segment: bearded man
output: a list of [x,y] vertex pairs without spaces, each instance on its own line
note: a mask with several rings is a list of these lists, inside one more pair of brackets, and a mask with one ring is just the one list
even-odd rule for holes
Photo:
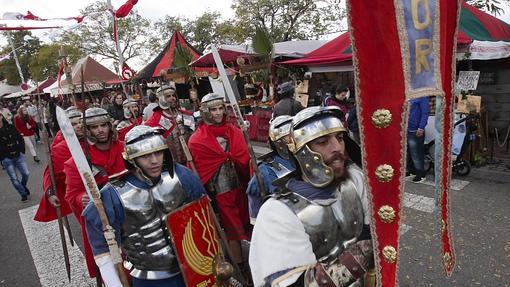
[[124,116],[124,120],[118,123],[116,127],[118,134],[118,140],[124,141],[126,134],[134,127],[141,124],[143,120],[141,115],[139,106],[137,101],[131,99],[127,99],[123,102]]
[[246,194],[244,193],[249,179],[249,166],[250,158],[247,145],[244,139],[242,131],[232,124],[226,122],[226,106],[222,95],[209,93],[202,98],[200,109],[203,123],[199,125],[197,129],[190,138],[188,145],[194,160],[197,172],[209,195],[213,200],[213,205],[219,214],[220,222],[226,234],[233,256],[234,263],[240,264],[243,269],[241,247],[241,240],[249,240],[251,233]]
[[166,139],[169,147],[173,155],[176,162],[183,164],[187,162],[185,154],[182,145],[181,136],[186,144],[195,125],[194,119],[191,113],[179,107],[177,95],[175,89],[171,86],[164,85],[157,90],[159,108],[154,109],[152,116],[145,123],[145,125],[162,129],[165,131],[163,135]]
[[356,143],[348,137],[347,132],[341,122],[342,112],[336,107],[312,107],[299,112],[293,119],[289,149],[298,165],[297,174],[289,179],[283,188],[274,193],[274,196],[265,202],[259,211],[252,238],[249,260],[255,286],[359,286],[364,274],[373,265],[373,255],[368,218],[368,201],[361,171],[351,162],[360,160],[360,150]]
[[[85,114],[86,136],[85,153],[89,158],[92,171],[97,184],[100,188],[107,183],[110,176],[116,174],[125,170],[124,162],[122,157],[123,143],[117,139],[116,131],[113,128],[113,121],[107,111],[101,108],[94,108],[86,109]],[[64,168],[66,188],[65,198],[82,227],[82,231],[83,243],[88,271],[91,277],[95,277],[95,266],[91,250],[86,235],[82,214],[84,207],[89,203],[90,199],[87,194],[79,172],[73,158],[71,158],[65,162]]]

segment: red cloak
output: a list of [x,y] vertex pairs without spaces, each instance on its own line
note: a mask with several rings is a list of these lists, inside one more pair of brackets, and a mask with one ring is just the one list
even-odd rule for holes
[[[229,123],[225,123],[219,126],[201,124],[189,140],[188,145],[194,160],[196,168],[202,183],[205,185],[214,175],[224,162],[229,160],[233,162],[236,168],[238,177],[241,183],[240,186],[232,190],[218,194],[214,198],[220,217],[221,224],[229,240],[249,240],[251,233],[251,227],[249,222],[249,218],[247,198],[245,192],[249,176],[249,165],[250,159],[247,146],[242,133],[240,129]],[[218,136],[228,140],[228,152],[225,152],[216,139]]]
[[[55,137],[51,151],[51,157],[55,177],[56,187],[56,192],[61,204],[61,216],[67,216],[72,212],[70,207],[65,199],[66,187],[65,182],[64,163],[72,156],[66,142],[62,140],[55,145],[56,139]],[[56,211],[54,207],[50,204],[46,195],[47,190],[52,187],[49,169],[49,165],[45,169],[43,176],[43,195],[40,201],[39,207],[35,215],[34,220],[42,222],[48,222],[57,219]]]
[[131,123],[131,125],[124,127],[117,131],[118,133],[118,138],[120,141],[124,141],[125,139],[126,134],[134,127],[142,124],[142,117],[137,117],[134,122]]
[[[90,277],[95,277],[96,272],[94,258],[87,237],[83,219],[81,215],[84,208],[81,201],[83,196],[86,192],[84,186],[77,168],[72,157],[64,163],[64,167],[66,190],[65,197],[82,228],[82,235],[84,250],[88,271]],[[108,176],[118,173],[125,170],[124,161],[122,157],[123,146],[123,142],[116,140],[111,143],[109,150],[104,151],[100,150],[94,145],[88,145],[88,150],[92,165],[102,170],[102,173],[95,175],[96,184],[100,187],[108,182]]]

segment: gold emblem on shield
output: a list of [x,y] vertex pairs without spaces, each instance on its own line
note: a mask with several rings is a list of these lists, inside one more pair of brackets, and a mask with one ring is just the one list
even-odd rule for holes
[[220,252],[219,247],[219,242],[216,231],[214,228],[210,218],[211,213],[202,208],[200,213],[195,211],[194,216],[202,228],[201,239],[206,243],[207,247],[204,254],[197,246],[192,230],[193,226],[192,218],[191,217],[185,227],[185,231],[182,243],[183,253],[186,261],[193,271],[200,275],[207,276],[212,274],[213,270],[213,258]]

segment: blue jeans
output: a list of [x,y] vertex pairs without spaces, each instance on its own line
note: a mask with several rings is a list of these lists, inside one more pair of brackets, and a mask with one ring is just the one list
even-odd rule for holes
[[407,171],[418,176],[423,177],[425,176],[424,165],[424,151],[425,153],[424,142],[425,136],[419,137],[416,136],[416,132],[407,132]]
[[[2,164],[7,172],[8,175],[17,192],[22,196],[27,196],[26,188],[25,187],[27,183],[29,175],[28,167],[23,154],[21,154],[15,158],[9,158],[7,157],[2,160]],[[20,181],[16,172],[16,168],[21,175],[21,181]]]

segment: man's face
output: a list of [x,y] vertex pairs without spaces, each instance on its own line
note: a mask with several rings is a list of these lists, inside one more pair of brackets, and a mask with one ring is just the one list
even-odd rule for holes
[[165,100],[168,104],[171,109],[173,109],[177,107],[177,98],[175,94],[176,93],[165,93]]
[[82,119],[74,119],[70,121],[77,137],[79,138],[83,137],[83,124]]
[[222,123],[224,116],[225,112],[225,108],[224,105],[220,104],[215,106],[209,107],[209,111],[211,114],[213,123],[215,124],[219,124]]
[[343,138],[344,132],[333,132],[335,133],[328,134],[318,138],[308,143],[308,147],[313,151],[321,154],[325,164],[333,169],[334,174],[334,178],[337,180],[345,177],[346,173],[346,162],[345,147],[345,143]]
[[91,136],[96,138],[99,143],[104,143],[108,142],[110,135],[110,128],[108,123],[99,123],[101,124],[90,125],[88,129],[90,130]]
[[146,155],[135,158],[135,161],[138,167],[142,170],[145,175],[151,179],[154,179],[159,177],[162,171],[164,154],[162,150],[157,152],[151,153]]
[[134,104],[132,104],[128,106],[128,108],[131,114],[135,116],[133,117],[138,117],[139,115],[139,109],[138,105]]

